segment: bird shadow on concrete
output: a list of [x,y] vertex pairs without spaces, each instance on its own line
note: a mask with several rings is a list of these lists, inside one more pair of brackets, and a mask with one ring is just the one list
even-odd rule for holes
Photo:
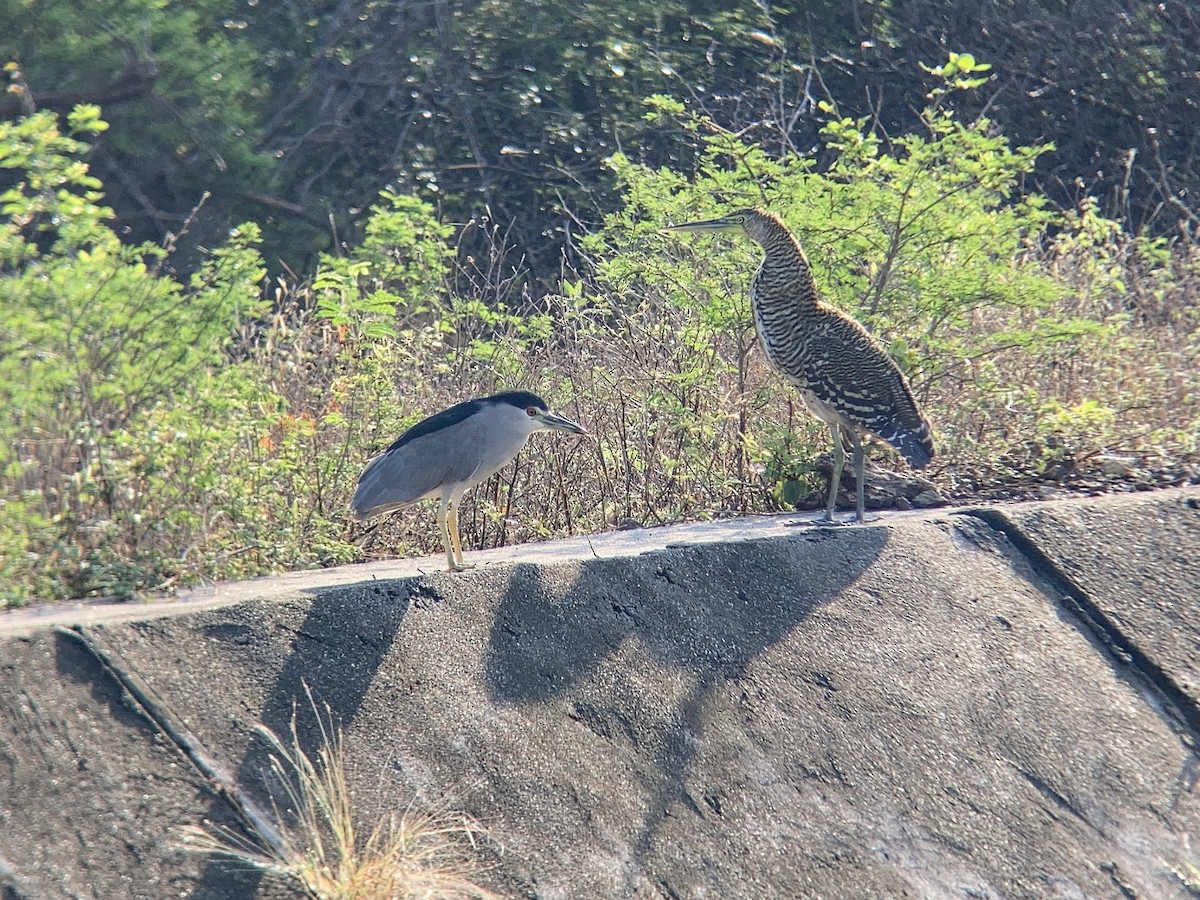
[[[259,722],[290,745],[293,720],[299,749],[314,760],[324,744],[324,733],[316,715],[328,712],[334,725],[348,728],[355,719],[379,669],[390,650],[420,585],[386,581],[359,591],[335,590],[322,592],[320,601],[310,604],[280,671],[265,695]],[[208,857],[192,896],[193,900],[216,900],[233,896],[256,896],[262,874],[217,857]],[[234,774],[234,784],[249,788],[261,788],[271,782],[268,773],[270,750],[262,736],[255,732]],[[240,626],[213,625],[206,636],[238,642],[244,639]],[[227,816],[228,805],[223,799],[215,798],[207,818],[218,820]],[[264,808],[270,808],[268,795],[258,795]]]
[[[634,857],[628,878],[643,870],[660,824],[680,805],[699,814],[701,804],[686,789],[687,776],[698,745],[704,738],[703,711],[710,698],[744,676],[749,663],[796,628],[817,609],[836,599],[872,565],[888,542],[889,530],[879,526],[837,532],[822,528],[798,531],[796,538],[693,546],[649,553],[635,560],[599,560],[587,563],[566,593],[544,582],[538,566],[518,565],[498,609],[490,638],[484,675],[492,700],[517,705],[570,702],[568,714],[607,740],[625,742],[632,752],[650,760],[652,798],[637,833],[629,835]],[[650,656],[654,666],[678,669],[691,688],[671,693],[674,711],[642,715],[637,706],[650,698],[617,686],[622,678],[592,678],[597,669],[628,664],[608,662],[631,640],[639,643],[633,658]]]

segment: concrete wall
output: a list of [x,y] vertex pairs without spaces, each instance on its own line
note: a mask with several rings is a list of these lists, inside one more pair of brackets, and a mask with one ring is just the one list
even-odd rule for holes
[[267,897],[293,894],[243,870],[177,849],[178,827],[207,819],[237,827],[239,802],[270,808],[258,721],[286,733],[295,709],[301,742],[315,749],[318,736],[304,686],[344,725],[357,801],[363,813],[443,800],[487,823],[484,883],[508,897],[1189,897],[1172,867],[1200,866],[1197,736],[1200,732],[1200,489],[1128,496],[887,517],[872,525],[839,529],[790,527],[778,516],[618,534],[473,555],[478,569],[450,576],[430,560],[354,567],[225,586],[171,603],[111,606],[82,604],[0,618],[0,897]]

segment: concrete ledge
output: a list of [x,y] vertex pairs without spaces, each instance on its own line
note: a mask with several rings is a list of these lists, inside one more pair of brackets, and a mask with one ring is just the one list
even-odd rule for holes
[[829,530],[785,527],[778,516],[614,535],[483,554],[482,567],[459,575],[414,573],[412,563],[356,567],[220,588],[176,607],[75,610],[57,621],[0,623],[0,768],[0,896],[265,897],[278,889],[236,870],[173,849],[172,829],[207,817],[232,822],[231,805],[212,788],[222,777],[264,803],[264,755],[250,731],[258,720],[285,732],[296,707],[303,740],[316,740],[304,685],[343,722],[362,810],[446,796],[491,826],[490,884],[505,895],[532,897],[1186,897],[1170,867],[1200,860],[1190,841],[1200,823],[1188,642],[1200,627],[1196,613],[1197,489],[1008,507],[1001,510],[890,516],[874,526]]
[[1178,491],[1167,494],[1142,494],[1113,499],[1106,503],[1060,503],[992,509],[988,521],[1002,529],[1032,557],[1052,566],[1066,583],[1066,589],[1083,599],[1088,617],[1101,624],[1125,652],[1161,672],[1161,679],[1179,693],[1178,702],[1190,711],[1193,727],[1200,728],[1200,587],[1200,498],[1193,492]]

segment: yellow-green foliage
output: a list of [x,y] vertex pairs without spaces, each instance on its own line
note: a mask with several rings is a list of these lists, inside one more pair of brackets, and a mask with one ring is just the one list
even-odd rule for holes
[[[925,115],[925,134],[901,136],[888,146],[862,122],[844,119],[828,108],[827,142],[839,154],[826,172],[817,173],[809,160],[796,157],[771,158],[745,139],[721,132],[705,121],[692,123],[702,147],[697,169],[690,181],[672,171],[643,167],[618,154],[610,160],[630,202],[586,243],[596,257],[598,283],[625,301],[688,311],[683,333],[693,345],[715,350],[715,365],[728,371],[714,379],[738,383],[736,403],[755,425],[742,439],[750,455],[780,482],[785,502],[798,495],[794,485],[811,471],[811,445],[796,442],[797,426],[790,407],[779,404],[779,385],[749,370],[746,350],[753,344],[746,288],[761,253],[749,240],[720,237],[664,238],[655,232],[662,224],[710,217],[745,206],[764,206],[780,213],[806,246],[823,299],[859,317],[889,347],[926,402],[937,402],[945,388],[969,381],[972,395],[981,396],[999,387],[1002,374],[974,365],[1008,346],[1034,355],[1103,326],[1065,313],[1060,303],[1069,288],[1049,274],[1034,251],[1046,228],[1057,220],[1036,197],[1015,199],[1015,187],[1044,149],[1013,148],[984,121],[965,124],[933,108]],[[938,415],[939,444],[952,448],[971,423]],[[695,368],[704,368],[703,353],[696,354]]]
[[[0,467],[5,521],[0,579],[7,597],[58,596],[102,590],[125,593],[138,555],[126,538],[130,528],[139,528],[136,475],[122,447],[141,438],[144,418],[170,408],[193,410],[213,369],[226,363],[225,350],[238,323],[265,310],[259,286],[265,272],[255,247],[260,233],[252,223],[237,230],[184,285],[163,270],[164,248],[122,245],[106,222],[111,213],[101,205],[100,185],[78,158],[87,145],[60,132],[54,115],[41,112],[20,121],[0,123],[0,167],[16,174],[17,182],[0,196],[4,221],[0,236],[0,296],[0,403],[6,414],[0,421]],[[86,136],[104,129],[95,107],[80,107],[68,120],[72,134]],[[141,464],[152,469],[159,463],[151,452]]]
[[795,155],[772,157],[746,137],[723,132],[670,98],[651,98],[648,116],[685,134],[698,151],[693,172],[648,167],[617,153],[610,160],[626,202],[581,243],[592,267],[564,273],[559,293],[537,298],[522,293],[521,262],[507,254],[500,228],[469,222],[474,256],[454,254],[455,233],[424,200],[390,189],[369,212],[362,245],[325,258],[311,285],[278,284],[266,303],[255,225],[240,226],[187,282],[170,275],[164,247],[123,247],[108,225],[99,185],[81,161],[82,139],[104,127],[93,108],[71,117],[67,136],[48,113],[0,125],[0,166],[12,172],[0,234],[0,488],[0,604],[92,594],[129,595],[148,589],[438,548],[430,508],[405,513],[364,539],[346,509],[362,465],[418,419],[460,400],[511,387],[529,388],[588,426],[595,441],[535,438],[515,464],[469,494],[461,516],[468,548],[574,532],[792,507],[824,486],[816,463],[829,438],[761,359],[746,294],[759,252],[747,239],[660,236],[660,226],[757,204],[777,210],[805,243],[824,299],[862,318],[906,370],[936,429],[939,455],[928,474],[951,493],[990,478],[1041,477],[1100,452],[1195,452],[1200,420],[1200,250],[1124,235],[1088,203],[1062,214],[1016,188],[1044,148],[1013,147],[984,122],[963,123],[947,112],[951,92],[968,88],[980,64],[960,55],[931,99],[921,133],[888,139],[826,107],[827,168]]

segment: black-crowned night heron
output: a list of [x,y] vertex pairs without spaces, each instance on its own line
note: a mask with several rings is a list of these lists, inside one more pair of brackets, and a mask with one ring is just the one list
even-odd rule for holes
[[826,510],[818,522],[831,525],[845,456],[842,431],[850,438],[857,481],[856,522],[864,522],[864,455],[860,434],[872,434],[894,446],[914,468],[923,469],[935,453],[930,424],[917,405],[903,372],[857,320],[819,300],[811,269],[799,243],[776,214],[752,207],[717,219],[681,224],[660,229],[663,233],[728,231],[743,232],[762,247],[764,257],[752,281],[750,293],[756,330],[769,363],[800,391],[807,408],[829,426],[833,440],[833,463]]
[[410,428],[383,453],[371,460],[361,475],[350,507],[361,520],[374,518],[425,499],[440,498],[438,522],[451,572],[464,569],[457,513],[460,498],[466,490],[490,477],[517,456],[535,431],[558,430],[581,434],[588,433],[580,424],[550,412],[544,400],[529,391],[510,391],[479,399],[465,401],[425,419]]

